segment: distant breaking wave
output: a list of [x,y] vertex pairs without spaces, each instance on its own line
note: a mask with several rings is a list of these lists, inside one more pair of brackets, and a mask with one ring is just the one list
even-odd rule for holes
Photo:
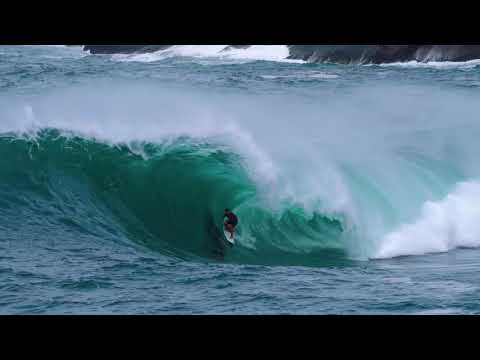
[[282,62],[303,63],[303,60],[298,60],[288,59],[289,55],[289,51],[286,45],[254,45],[245,49],[237,48],[231,48],[227,45],[176,45],[164,50],[160,50],[156,52],[150,53],[120,55],[114,55],[113,59],[120,61],[154,62],[168,58],[175,57],[213,58],[225,61],[243,62],[248,61],[273,61]]

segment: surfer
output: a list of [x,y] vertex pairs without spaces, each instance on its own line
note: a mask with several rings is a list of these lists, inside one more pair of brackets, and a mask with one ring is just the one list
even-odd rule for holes
[[224,214],[224,219],[225,217],[228,219],[224,222],[225,228],[225,230],[230,233],[231,237],[231,239],[233,239],[235,228],[238,223],[238,219],[236,215],[229,209],[225,209]]

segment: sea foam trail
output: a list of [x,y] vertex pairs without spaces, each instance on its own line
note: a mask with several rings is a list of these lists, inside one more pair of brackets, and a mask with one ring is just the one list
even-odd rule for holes
[[[449,70],[452,69],[466,70],[475,68],[480,66],[480,59],[461,62],[443,61],[434,61],[422,62],[414,61],[402,62],[398,62],[381,64],[378,66],[387,67],[393,67],[410,68],[414,69],[419,68],[428,68]],[[368,67],[373,65],[369,64]]]
[[459,183],[453,192],[440,202],[426,202],[422,209],[418,220],[411,224],[404,225],[385,236],[375,258],[389,258],[404,255],[419,255],[438,252],[445,252],[460,247],[480,247],[480,183],[476,181]]
[[302,63],[304,62],[300,60],[287,59],[289,55],[289,48],[285,45],[253,45],[246,49],[234,48],[228,48],[228,45],[175,45],[174,47],[148,54],[120,55],[115,55],[112,57],[114,60],[123,61],[154,62],[173,57],[214,58],[218,60],[229,61],[257,61],[259,60],[268,61]]

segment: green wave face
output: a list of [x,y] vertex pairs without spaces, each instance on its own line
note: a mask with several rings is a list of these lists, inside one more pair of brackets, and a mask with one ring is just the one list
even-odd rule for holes
[[[196,261],[222,261],[236,263],[283,265],[316,265],[347,260],[342,240],[343,232],[341,221],[320,213],[307,213],[301,206],[287,203],[272,210],[263,199],[256,184],[249,176],[239,155],[220,144],[201,142],[191,138],[183,137],[161,143],[147,143],[116,146],[80,137],[62,135],[56,130],[42,130],[34,139],[19,138],[13,135],[4,135],[0,140],[0,172],[2,200],[2,217],[14,216],[11,209],[15,208],[22,213],[38,219],[39,228],[48,223],[60,224],[66,231],[87,233],[93,236],[123,239],[165,254]],[[224,207],[232,208],[239,217],[237,244],[232,248],[226,245],[222,230]]]

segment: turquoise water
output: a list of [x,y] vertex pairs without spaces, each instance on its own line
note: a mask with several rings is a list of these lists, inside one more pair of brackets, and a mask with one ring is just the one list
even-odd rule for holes
[[[283,61],[281,47],[266,47],[225,57],[203,47],[186,47],[158,54],[123,56],[93,56],[76,47],[31,46],[1,46],[0,57],[0,314],[165,314],[453,314],[478,313],[480,241],[480,190],[478,157],[480,62],[455,63],[397,64],[375,66],[319,64]],[[222,213],[225,206],[234,209],[240,220],[236,245],[230,248],[221,236]]]

